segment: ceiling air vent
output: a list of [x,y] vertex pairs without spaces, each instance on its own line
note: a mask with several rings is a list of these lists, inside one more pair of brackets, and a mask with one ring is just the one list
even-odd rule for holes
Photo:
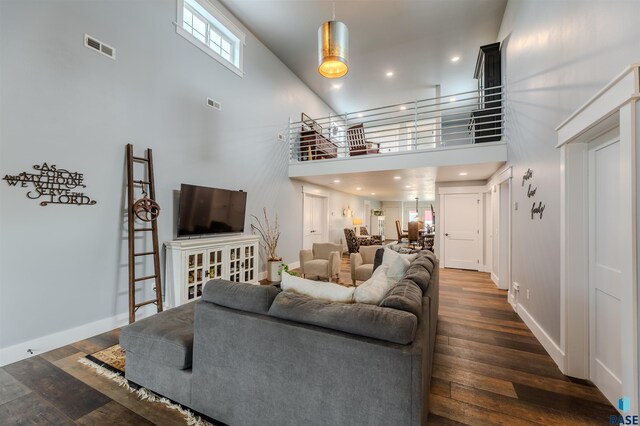
[[110,58],[115,60],[115,49],[110,46],[103,43],[91,36],[84,34],[84,41],[85,47],[89,48]]
[[215,109],[220,110],[221,110],[221,103],[210,98],[207,98],[207,105]]

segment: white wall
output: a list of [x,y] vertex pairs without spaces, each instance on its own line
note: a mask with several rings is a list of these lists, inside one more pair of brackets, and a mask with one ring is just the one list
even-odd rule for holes
[[[521,285],[520,295],[530,289],[530,300],[520,296],[519,302],[556,344],[560,342],[560,184],[559,151],[555,149],[556,135],[554,128],[629,64],[640,61],[640,27],[637,22],[640,11],[640,1],[565,1],[509,0],[499,35],[499,41],[508,40],[503,46],[504,66],[507,94],[506,111],[509,160],[513,167],[513,202],[519,205],[518,211],[513,211],[512,234],[512,278]],[[522,176],[529,167],[535,172],[532,181],[538,189],[535,199],[543,202],[546,206],[543,219],[530,220],[531,199],[527,198],[526,188],[521,186]]]
[[[86,192],[98,202],[95,206],[42,206],[25,196],[27,189],[0,184],[0,349],[127,312],[127,244],[125,231],[125,144],[133,143],[139,156],[147,146],[154,151],[158,203],[163,207],[159,222],[160,242],[174,238],[173,192],[183,183],[245,190],[248,194],[248,214],[260,214],[263,206],[279,214],[282,232],[279,250],[287,262],[296,261],[301,242],[302,216],[301,185],[287,178],[287,146],[275,137],[286,129],[289,117],[298,118],[302,110],[311,116],[326,116],[331,110],[248,31],[244,62],[246,77],[238,77],[182,38],[175,32],[176,0],[106,1],[6,1],[0,1],[0,169],[2,176],[31,170],[32,165],[45,162],[85,174]],[[116,62],[82,46],[85,32],[118,49]],[[207,95],[222,103],[222,112],[205,106]]]

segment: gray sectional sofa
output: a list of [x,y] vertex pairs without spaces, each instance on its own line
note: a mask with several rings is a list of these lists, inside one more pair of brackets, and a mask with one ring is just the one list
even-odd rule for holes
[[232,425],[425,425],[428,413],[428,400],[438,309],[438,262],[432,253],[419,255],[412,263],[404,278],[391,289],[379,306],[328,302],[282,291],[275,286],[262,286],[218,280],[210,281],[205,287],[202,300],[172,309],[123,328],[120,341],[127,352],[126,378],[211,418]]

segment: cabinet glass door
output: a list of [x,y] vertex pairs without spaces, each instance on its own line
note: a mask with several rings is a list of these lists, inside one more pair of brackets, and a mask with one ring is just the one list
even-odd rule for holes
[[187,254],[187,285],[186,285],[184,297],[186,301],[192,300],[200,296],[202,291],[202,287],[205,279],[205,267],[204,263],[205,257],[205,252],[195,252]]
[[255,257],[256,253],[255,245],[247,245],[243,247],[243,278],[245,282],[253,282],[255,279],[256,261]]
[[229,280],[235,282],[242,282],[242,247],[231,247],[229,251],[230,256],[229,267]]

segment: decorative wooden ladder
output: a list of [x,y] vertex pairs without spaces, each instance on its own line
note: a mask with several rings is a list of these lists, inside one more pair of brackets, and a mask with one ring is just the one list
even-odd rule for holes
[[[156,303],[158,313],[163,311],[158,237],[157,220],[160,210],[155,200],[155,189],[153,167],[152,150],[148,148],[145,152],[145,157],[137,157],[133,155],[133,144],[128,144],[126,148],[127,175],[128,217],[129,285],[129,323],[135,322],[135,316],[138,309],[143,306]],[[138,303],[135,301],[136,286],[138,282],[146,281],[155,279],[155,298]],[[153,256],[154,274],[136,278],[135,263],[137,257]],[[152,232],[152,251],[142,252],[135,252],[135,235],[140,232]],[[145,164],[146,173],[145,180],[134,180],[134,162]],[[141,187],[142,197],[134,201],[134,190],[136,185]],[[136,218],[145,223],[145,227],[137,227]],[[148,226],[149,221],[151,226]]]

